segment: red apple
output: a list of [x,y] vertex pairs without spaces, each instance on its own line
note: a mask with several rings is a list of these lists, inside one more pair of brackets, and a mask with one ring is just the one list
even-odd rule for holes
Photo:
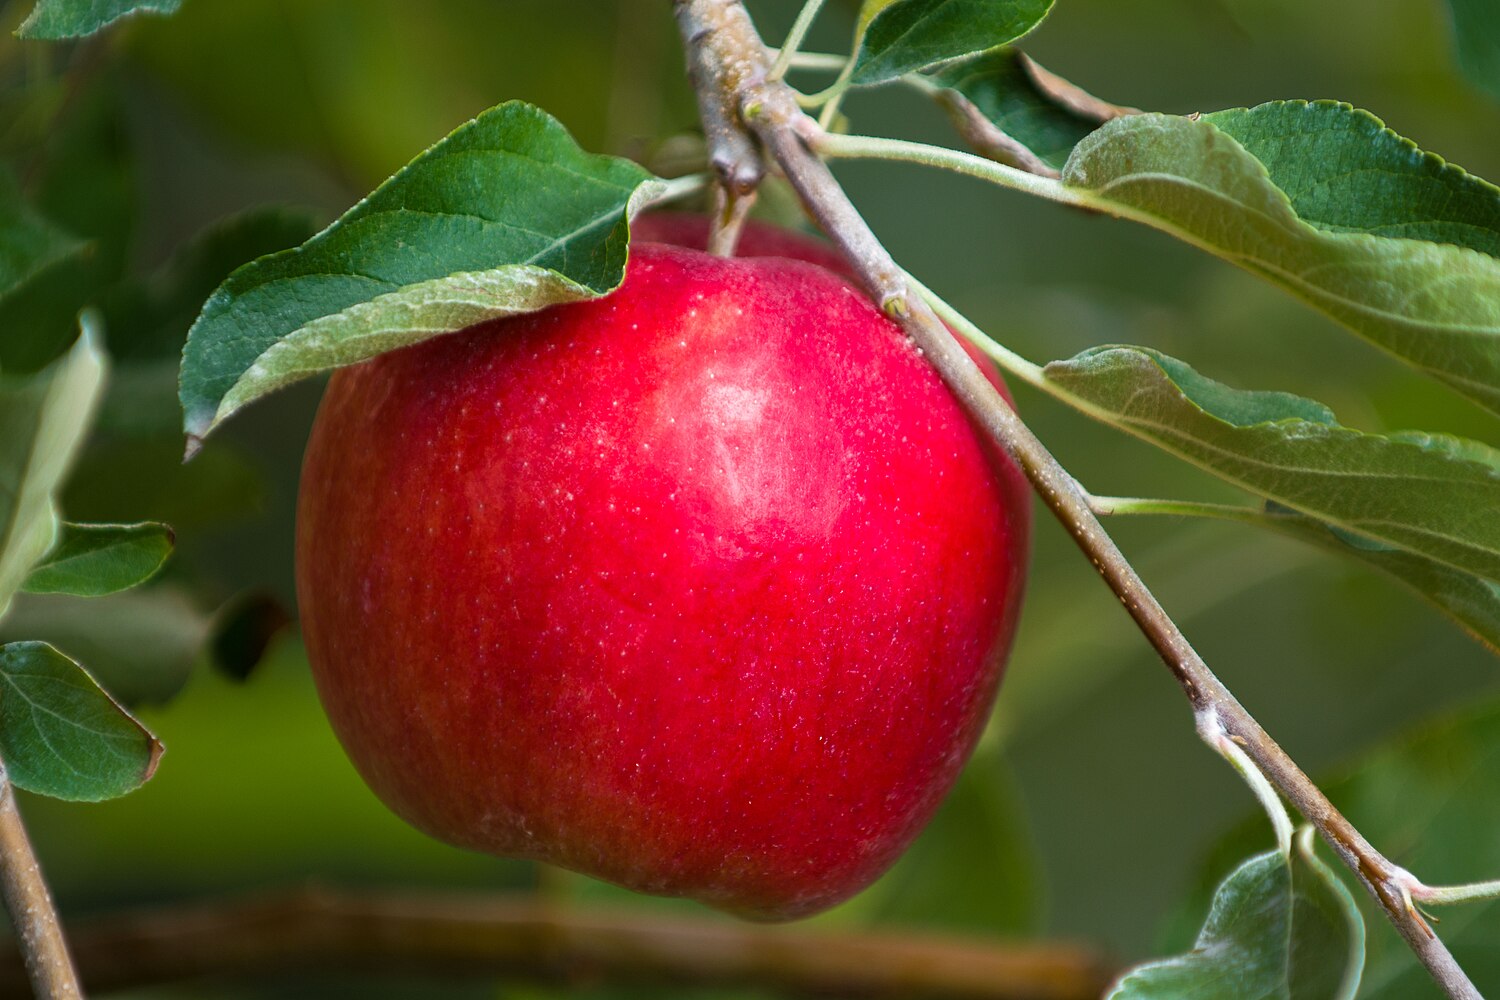
[[[1030,500],[1021,474],[990,445],[895,325],[827,266],[843,266],[823,245],[752,224],[742,251],[783,255],[726,259],[678,246],[636,242],[622,288],[605,298],[475,327],[338,372],[329,384],[306,455],[299,506],[296,567],[304,633],[319,693],[345,749],[378,796],[414,825],[457,846],[558,864],[641,891],[685,896],[757,919],[791,918],[832,906],[873,881],[916,835],[952,783],[984,725],[1015,625],[1028,540]],[[670,218],[639,223],[647,235],[700,243],[707,223]]]

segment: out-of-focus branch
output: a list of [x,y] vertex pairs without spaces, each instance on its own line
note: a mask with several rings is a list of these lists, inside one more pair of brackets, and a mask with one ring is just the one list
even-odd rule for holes
[[[581,911],[522,897],[343,892],[310,889],[235,901],[213,901],[115,913],[69,927],[80,971],[90,990],[113,990],[190,978],[260,976],[304,969],[431,973],[551,981],[597,978],[651,984],[758,986],[803,993],[954,1000],[1094,1000],[1107,982],[1107,972],[1097,955],[1069,946],[1004,948],[971,940],[910,935],[830,933],[774,928],[707,919],[666,919],[622,909]],[[26,981],[19,954],[0,952],[0,996],[23,995]]]
[[74,967],[51,898],[17,808],[13,787],[0,761],[0,890],[16,936],[14,966],[16,971],[14,989],[2,991],[5,996],[23,996],[28,980],[35,996],[47,1000],[74,1000],[82,997]]

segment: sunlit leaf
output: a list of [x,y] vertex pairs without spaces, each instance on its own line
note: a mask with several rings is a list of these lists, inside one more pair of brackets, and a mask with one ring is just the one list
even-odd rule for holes
[[1220,112],[1197,119],[1155,114],[1126,116],[1109,122],[1078,143],[1063,172],[1062,183],[1085,195],[1086,204],[1152,225],[1214,253],[1289,290],[1402,360],[1431,374],[1494,410],[1500,410],[1500,239],[1500,190],[1402,139],[1366,113],[1333,102],[1278,102],[1247,110]]
[[514,101],[485,112],[418,157],[327,229],[302,246],[241,267],[212,295],[189,334],[181,374],[181,396],[188,435],[200,438],[240,406],[293,381],[483,321],[605,294],[622,280],[628,240],[628,217],[642,198],[661,190],[650,174],[629,161],[584,153],[558,122],[530,105]]
[[849,82],[858,85],[875,84],[946,61],[991,50],[1010,43],[1033,29],[1047,14],[1053,0],[864,0],[858,20],[856,62]]
[[962,135],[983,154],[993,155],[971,124],[972,115],[988,122],[1016,141],[1054,170],[1061,170],[1076,144],[1107,121],[1134,111],[1104,102],[1044,70],[1018,49],[1006,48],[948,65],[930,75],[933,83],[942,88],[939,95]]
[[57,524],[52,497],[85,431],[103,378],[104,363],[90,336],[85,336],[64,356],[36,376],[0,375],[0,615],[33,566],[53,544]]
[[1460,68],[1474,83],[1495,97],[1500,97],[1500,9],[1490,0],[1446,0],[1451,12]]
[[1500,580],[1500,517],[1476,516],[1476,512],[1500,510],[1500,453],[1476,442],[1425,434],[1372,435],[1339,425],[1331,411],[1316,402],[1285,393],[1240,391],[1206,378],[1183,363],[1159,353],[1136,347],[1101,347],[1046,366],[1046,377],[1095,417],[1152,442],[1249,491],[1362,536],[1393,544],[1493,580]]
[[98,801],[129,793],[152,777],[163,748],[153,736],[100,688],[83,668],[44,642],[24,641],[0,646],[0,753],[11,781],[22,789],[67,800]]
[[174,543],[172,532],[165,524],[148,522],[129,525],[63,523],[53,546],[33,568],[23,584],[22,590],[31,593],[51,593],[93,597],[112,593],[138,585],[156,574],[170,554]]
[[1109,1000],[1352,1000],[1359,986],[1364,958],[1364,923],[1355,902],[1339,878],[1312,853],[1310,838],[1299,838],[1299,844],[1289,857],[1275,850],[1250,858],[1229,875],[1215,892],[1208,917],[1190,953],[1145,964],[1126,973],[1107,996]]
[[36,5],[16,33],[24,38],[53,40],[80,37],[92,34],[123,17],[135,13],[171,14],[181,6],[182,0],[37,0]]

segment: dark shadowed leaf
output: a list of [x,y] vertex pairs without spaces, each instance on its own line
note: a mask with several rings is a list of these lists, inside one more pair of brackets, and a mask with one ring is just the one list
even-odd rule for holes
[[216,223],[194,237],[157,274],[115,288],[100,304],[111,354],[119,362],[138,362],[180,358],[187,333],[205,300],[235,269],[258,258],[296,246],[313,236],[317,230],[309,213],[276,205],[251,210]]
[[0,170],[0,296],[10,295],[18,287],[44,269],[78,250],[81,242],[51,223],[24,202],[15,179],[8,171]]
[[124,590],[144,582],[158,571],[171,553],[174,541],[172,531],[164,524],[147,522],[128,525],[62,523],[54,546],[33,568],[21,588],[28,593],[50,593],[94,597]]
[[162,521],[184,535],[199,528],[242,521],[265,510],[268,496],[264,472],[237,442],[224,442],[184,464],[174,401],[171,411],[174,421],[171,435],[126,438],[114,435],[93,439],[81,454],[62,495],[62,508],[81,520]]
[[1061,170],[1076,144],[1105,122],[1134,110],[1108,104],[1049,73],[1018,49],[1006,48],[951,64],[931,74],[932,82],[942,89],[939,95],[961,133],[978,151],[993,155],[971,124],[972,115],[991,124],[1029,150],[1054,170]]
[[850,82],[857,85],[875,84],[946,61],[992,50],[1016,40],[1037,26],[1051,7],[1052,0],[864,0],[859,14],[855,63]]
[[1500,8],[1491,0],[1447,0],[1451,13],[1459,63],[1463,71],[1475,84],[1495,97],[1500,98]]
[[183,358],[180,392],[188,435],[199,438],[244,404],[293,381],[483,321],[605,294],[622,280],[628,240],[628,217],[642,199],[662,189],[651,175],[630,161],[584,153],[557,121],[532,106],[513,101],[483,113],[422,154],[327,229],[300,247],[264,258],[237,270],[210,298],[189,335]]
[[1160,228],[1282,286],[1394,355],[1495,410],[1500,410],[1500,251],[1500,190],[1400,138],[1369,114],[1333,102],[1277,102],[1252,109],[1220,112],[1197,119],[1155,114],[1131,115],[1109,122],[1080,142],[1063,170],[1063,184],[1084,195],[1084,204]]
[[1277,849],[1248,859],[1230,874],[1215,891],[1208,916],[1191,952],[1142,965],[1125,974],[1108,996],[1108,1000],[1348,1000],[1358,991],[1364,959],[1364,924],[1356,903],[1338,877],[1312,853],[1311,839],[1303,837],[1288,858]]
[[273,640],[294,622],[291,613],[274,595],[258,590],[239,595],[226,604],[216,615],[210,647],[213,664],[224,674],[237,681],[245,681],[262,662]]
[[136,227],[140,183],[125,101],[126,85],[120,75],[103,66],[91,86],[68,91],[68,111],[49,121],[44,134],[37,137],[38,161],[27,170],[27,186],[39,211],[71,234],[91,242],[90,276],[93,280],[88,292],[92,293],[123,276]]
[[0,642],[32,639],[45,641],[76,661],[88,664],[91,675],[117,700],[129,706],[164,703],[176,695],[187,681],[209,638],[213,620],[189,598],[182,588],[169,584],[157,584],[144,588],[88,599],[57,595],[18,594],[9,615],[0,623]]
[[84,669],[44,642],[24,641],[0,646],[0,754],[12,783],[28,791],[74,801],[98,801],[129,793],[151,778],[163,748],[153,736],[97,685]]
[[80,290],[89,284],[91,246],[67,233],[27,205],[13,176],[0,166],[0,331],[0,373],[23,374],[35,372],[57,358],[77,336],[77,313],[85,302]]
[[24,38],[55,40],[90,35],[119,19],[136,12],[163,14],[174,13],[181,5],[182,0],[37,0],[36,5],[16,33]]
[[1500,580],[1500,518],[1476,516],[1476,512],[1500,510],[1500,453],[1476,442],[1419,433],[1375,435],[1338,425],[1332,412],[1319,403],[1285,393],[1240,391],[1206,378],[1178,360],[1138,347],[1101,347],[1046,366],[1046,377],[1088,414],[1154,443],[1249,491],[1359,535],[1401,547],[1493,580]]
[[89,336],[84,336],[63,356],[39,374],[30,376],[0,374],[0,615],[36,563],[53,544],[57,523],[52,497],[85,431],[103,378],[104,362]]

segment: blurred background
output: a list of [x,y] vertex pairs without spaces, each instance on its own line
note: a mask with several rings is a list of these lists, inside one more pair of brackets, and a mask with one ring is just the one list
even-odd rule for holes
[[[125,799],[89,806],[26,797],[21,808],[65,914],[303,884],[538,890],[549,899],[722,919],[691,904],[641,898],[571,875],[452,850],[407,828],[373,799],[345,760],[318,706],[295,628],[277,630],[276,604],[291,610],[293,516],[299,461],[322,385],[301,384],[238,415],[190,466],[181,466],[173,355],[201,301],[233,263],[305,239],[423,149],[484,108],[518,97],[551,111],[590,149],[649,158],[696,123],[668,5],[628,0],[187,0],[177,17],[137,19],[80,45],[21,44],[9,34],[30,4],[4,5],[0,143],[57,221],[100,242],[102,263],[148,277],[136,299],[117,303],[116,378],[97,433],[70,480],[63,509],[78,520],[167,520],[179,533],[171,569],[149,589],[89,604],[87,617],[56,601],[25,600],[3,631],[51,639],[123,686],[169,749],[153,782]],[[1028,605],[992,726],[958,790],[913,852],[878,886],[814,923],[1083,941],[1116,961],[1136,961],[1191,938],[1217,845],[1235,828],[1249,850],[1272,845],[1243,784],[1198,741],[1180,691],[1063,533],[1040,509]],[[1444,430],[1500,444],[1497,420],[1402,367],[1267,285],[1154,232],[908,166],[844,164],[839,176],[896,258],[1000,340],[1038,363],[1111,341],[1152,345],[1235,387],[1291,391],[1327,402],[1352,427]],[[1338,772],[1422,721],[1486,704],[1500,692],[1493,656],[1396,584],[1334,557],[1234,525],[1133,521],[1116,526],[1120,542],[1220,676],[1307,770]],[[1024,47],[1041,63],[1108,100],[1182,114],[1291,98],[1337,98],[1374,111],[1398,132],[1482,176],[1500,177],[1500,106],[1457,74],[1448,9],[1440,0],[1063,0]],[[1095,493],[1237,501],[1232,491],[1142,444],[1095,425],[1020,387],[1017,405],[1068,468]],[[133,996],[640,996],[589,983],[558,986],[302,977],[142,991]],[[890,87],[854,95],[844,107],[856,130],[955,144],[944,116],[918,94]],[[1471,852],[1429,851],[1423,873],[1442,881],[1500,876],[1496,827]],[[829,4],[806,48],[846,52],[854,4]],[[779,40],[797,10],[791,0],[750,0],[767,40]],[[199,651],[205,634],[222,639],[218,665]],[[264,662],[248,668],[258,636],[272,636]],[[1395,939],[1372,920],[1372,952]],[[1428,996],[1419,977],[1393,996]]]

